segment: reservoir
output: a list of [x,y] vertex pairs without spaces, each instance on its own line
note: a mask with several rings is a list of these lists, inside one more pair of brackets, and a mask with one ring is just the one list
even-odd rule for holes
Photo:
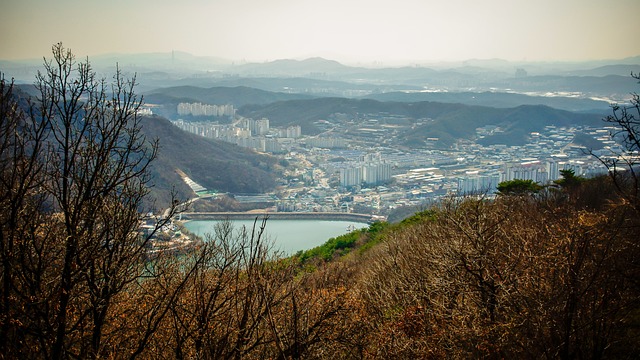
[[[265,233],[267,237],[272,241],[276,250],[282,251],[287,255],[291,255],[300,250],[307,250],[315,247],[321,245],[331,238],[345,234],[355,229],[367,228],[368,224],[359,222],[343,221],[303,220],[275,220],[269,219],[266,224]],[[215,224],[221,220],[193,220],[185,223],[185,227],[191,232],[204,238],[204,235],[208,233],[213,234]],[[235,234],[244,225],[249,233],[254,225],[254,220],[232,220]],[[258,228],[261,222],[259,220],[256,226]]]

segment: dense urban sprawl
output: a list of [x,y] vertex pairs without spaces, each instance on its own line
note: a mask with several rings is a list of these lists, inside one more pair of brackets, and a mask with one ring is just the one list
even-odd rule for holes
[[[435,147],[438,138],[427,138],[425,148],[410,148],[400,145],[399,136],[407,128],[421,125],[431,119],[413,120],[386,113],[360,115],[354,118],[344,114],[335,114],[328,119],[313,123],[323,131],[314,137],[303,134],[299,125],[277,128],[270,127],[269,119],[250,119],[237,116],[227,107],[227,114],[234,117],[230,123],[175,120],[174,124],[183,130],[203,136],[222,140],[275,155],[290,165],[282,180],[281,189],[277,193],[236,197],[241,201],[270,201],[276,203],[277,211],[332,211],[361,212],[384,215],[394,208],[409,205],[418,205],[448,194],[494,193],[499,182],[516,179],[531,180],[543,185],[559,179],[561,170],[570,169],[577,175],[588,177],[603,173],[606,169],[584,147],[574,143],[575,135],[586,136],[602,146],[596,153],[603,155],[616,151],[617,144],[610,136],[611,129],[586,126],[562,127],[546,126],[543,131],[530,133],[528,143],[522,146],[492,145],[481,145],[479,139],[505,131],[496,125],[477,128],[475,140],[458,140],[451,149],[442,150]],[[180,104],[178,109],[185,109],[186,105]]]

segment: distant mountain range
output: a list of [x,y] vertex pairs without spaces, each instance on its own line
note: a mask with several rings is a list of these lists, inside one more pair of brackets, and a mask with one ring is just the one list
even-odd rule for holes
[[[623,98],[634,90],[634,82],[629,80],[629,73],[640,73],[640,57],[605,61],[577,62],[511,62],[495,59],[433,64],[419,64],[401,67],[370,68],[359,66],[348,66],[335,61],[321,58],[313,58],[302,60],[278,60],[261,63],[238,63],[218,58],[195,56],[180,52],[132,55],[120,54],[96,56],[89,59],[99,74],[112,74],[117,62],[125,74],[137,74],[140,89],[145,93],[157,88],[189,85],[207,88],[217,86],[247,86],[271,91],[316,94],[313,89],[329,89],[329,95],[358,96],[358,90],[384,92],[426,89],[437,89],[452,92],[553,92],[568,91],[582,93],[584,97]],[[42,60],[14,61],[0,60],[0,71],[22,83],[33,82],[36,70],[41,67]],[[312,84],[320,80],[334,83]]]
[[[559,74],[531,74],[527,76],[515,76],[516,68],[509,72],[478,68],[462,68],[439,70],[417,67],[378,69],[365,69],[344,67],[342,71],[329,73],[309,71],[301,72],[287,68],[269,73],[272,68],[266,65],[255,66],[253,71],[244,72],[243,68],[228,68],[233,73],[219,72],[176,78],[169,73],[155,72],[138,74],[138,80],[146,94],[155,89],[182,86],[195,86],[204,88],[217,87],[234,87],[243,86],[277,92],[295,93],[319,96],[333,96],[356,97],[378,93],[406,91],[487,92],[498,92],[528,94],[553,93],[560,95],[583,98],[623,99],[629,97],[629,93],[635,90],[635,83],[631,79],[630,74],[640,72],[640,65],[619,65]],[[604,74],[607,68],[615,74]]]

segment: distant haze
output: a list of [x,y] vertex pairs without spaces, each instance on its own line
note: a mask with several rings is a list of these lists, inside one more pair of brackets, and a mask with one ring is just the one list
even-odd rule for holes
[[0,27],[0,59],[28,59],[49,56],[51,45],[60,41],[79,56],[92,56],[109,53],[137,53],[183,51],[197,55],[258,62],[283,58],[301,58],[321,56],[345,62],[382,63],[386,64],[431,61],[499,58],[520,61],[572,61],[622,58],[640,55],[637,37],[640,32],[640,1],[636,0],[446,0],[188,0],[178,1],[156,0],[121,0],[99,1],[63,0],[3,0],[1,5],[3,17]]

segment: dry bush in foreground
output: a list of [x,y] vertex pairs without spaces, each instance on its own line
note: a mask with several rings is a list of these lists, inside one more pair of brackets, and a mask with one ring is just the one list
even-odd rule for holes
[[415,357],[450,358],[486,357],[505,358],[601,358],[607,355],[624,356],[620,349],[638,350],[638,343],[627,333],[638,322],[637,305],[638,287],[632,284],[638,273],[632,262],[638,257],[637,219],[627,218],[622,207],[613,207],[605,212],[580,209],[569,203],[549,207],[544,201],[525,196],[505,196],[492,201],[472,198],[445,202],[437,211],[436,219],[413,226],[396,233],[370,255],[370,264],[359,282],[373,332],[368,342],[376,357],[400,358]]

